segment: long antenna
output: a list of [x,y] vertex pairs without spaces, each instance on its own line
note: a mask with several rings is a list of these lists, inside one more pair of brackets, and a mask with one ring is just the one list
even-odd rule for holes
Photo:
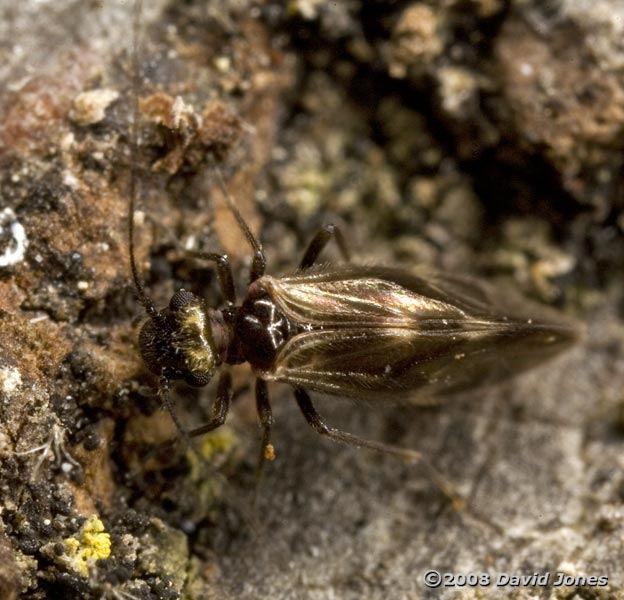
[[134,232],[134,219],[137,191],[137,185],[136,168],[138,156],[139,99],[138,94],[140,85],[139,64],[139,42],[142,7],[142,0],[136,0],[134,5],[133,18],[133,38],[131,64],[132,74],[132,87],[133,93],[130,150],[131,164],[129,186],[129,198],[128,232],[130,263],[132,276],[139,302],[144,308],[148,316],[156,319],[158,314],[153,302],[147,295],[139,275],[135,257]]

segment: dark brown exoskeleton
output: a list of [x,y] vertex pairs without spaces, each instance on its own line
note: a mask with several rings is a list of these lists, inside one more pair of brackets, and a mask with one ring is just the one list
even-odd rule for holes
[[[346,258],[342,237],[334,226],[326,226],[312,240],[295,274],[284,278],[265,275],[266,261],[262,247],[243,220],[215,165],[215,172],[225,199],[253,253],[250,281],[245,299],[237,306],[232,272],[226,255],[193,253],[195,257],[215,263],[225,306],[217,310],[207,307],[203,299],[187,291],[177,291],[166,308],[158,310],[147,295],[139,277],[134,257],[133,228],[135,185],[133,174],[130,195],[129,240],[132,275],[140,301],[149,318],[140,332],[140,351],[147,367],[160,378],[160,389],[164,404],[170,409],[169,392],[171,381],[182,380],[192,386],[205,386],[220,368],[217,396],[209,422],[187,433],[193,437],[210,431],[224,424],[232,396],[228,366],[248,362],[256,378],[256,403],[262,434],[260,464],[273,453],[270,442],[273,419],[267,390],[269,380],[292,385],[297,402],[306,420],[318,433],[340,442],[390,452],[415,461],[423,459],[417,452],[363,439],[328,426],[314,407],[308,391],[356,399],[383,399],[412,394],[431,395],[465,390],[482,384],[496,382],[535,366],[573,344],[583,330],[579,324],[550,310],[501,291],[478,279],[420,269],[409,270],[367,266],[316,266],[317,259],[328,241],[334,236]],[[135,105],[134,128],[138,119]]]

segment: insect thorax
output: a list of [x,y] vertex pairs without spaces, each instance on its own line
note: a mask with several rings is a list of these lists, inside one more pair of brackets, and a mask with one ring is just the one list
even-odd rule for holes
[[235,323],[235,332],[240,344],[243,357],[255,368],[264,370],[271,367],[280,349],[295,332],[293,325],[276,304],[267,291],[258,286],[245,301],[238,312]]

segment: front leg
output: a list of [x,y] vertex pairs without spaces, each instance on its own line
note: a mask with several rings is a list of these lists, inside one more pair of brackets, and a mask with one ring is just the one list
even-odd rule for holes
[[231,305],[235,304],[236,300],[236,296],[233,276],[229,260],[227,255],[222,255],[215,253],[210,253],[198,251],[191,251],[186,253],[197,259],[215,262],[217,269],[217,275],[221,291],[225,300]]
[[195,437],[209,432],[223,425],[225,422],[232,398],[232,382],[230,373],[227,370],[220,373],[217,394],[211,416],[206,424],[192,430],[188,434],[189,437]]
[[158,394],[161,400],[162,405],[168,412],[177,430],[183,438],[188,438],[188,433],[178,418],[175,412],[172,404],[170,395],[171,393],[171,381],[164,375],[162,375],[159,381]]

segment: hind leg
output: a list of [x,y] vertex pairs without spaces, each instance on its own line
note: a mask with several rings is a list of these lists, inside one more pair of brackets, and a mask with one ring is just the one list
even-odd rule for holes
[[335,441],[357,447],[363,447],[398,456],[411,463],[418,463],[426,470],[430,478],[445,495],[457,506],[463,506],[464,501],[449,482],[441,475],[421,453],[412,450],[361,438],[352,434],[328,426],[313,405],[309,395],[303,388],[295,388],[295,396],[300,409],[309,424],[318,433]]

